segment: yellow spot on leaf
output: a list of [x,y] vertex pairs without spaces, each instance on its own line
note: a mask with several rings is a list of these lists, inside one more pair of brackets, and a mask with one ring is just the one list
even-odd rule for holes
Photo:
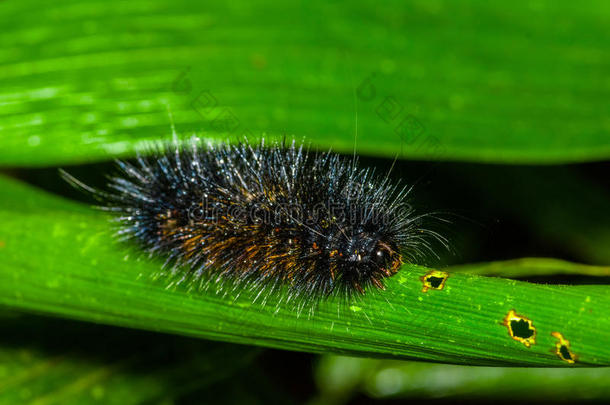
[[514,309],[511,309],[503,320],[503,324],[507,327],[510,337],[522,343],[528,348],[535,343],[536,334],[536,330],[531,320],[524,316],[517,314]]
[[441,290],[444,288],[446,280],[449,276],[449,273],[441,271],[436,270],[432,270],[428,272],[423,276],[419,278],[423,283],[422,292],[426,292],[430,289]]
[[577,358],[570,349],[570,341],[564,338],[560,332],[555,331],[550,334],[554,337],[558,339],[558,341],[555,346],[555,352],[560,359],[569,363],[574,364]]

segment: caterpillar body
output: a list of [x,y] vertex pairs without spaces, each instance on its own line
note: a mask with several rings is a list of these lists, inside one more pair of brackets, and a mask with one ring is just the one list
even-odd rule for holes
[[256,144],[246,142],[230,145],[204,146],[195,138],[185,145],[170,143],[159,146],[148,156],[139,155],[134,161],[117,161],[118,172],[110,177],[107,190],[92,189],[64,172],[64,177],[74,185],[92,193],[104,209],[116,214],[119,238],[132,241],[151,256],[164,259],[165,267],[179,282],[207,280],[220,285],[228,280],[239,288],[279,290],[285,288],[286,299],[302,298],[315,301],[334,294],[348,298],[363,294],[370,289],[383,289],[385,279],[397,273],[403,262],[417,261],[431,249],[429,237],[441,239],[437,233],[422,226],[425,215],[416,215],[407,201],[410,188],[392,184],[388,176],[377,176],[373,170],[357,168],[357,160],[329,152],[313,152],[295,141],[265,144],[264,140]]

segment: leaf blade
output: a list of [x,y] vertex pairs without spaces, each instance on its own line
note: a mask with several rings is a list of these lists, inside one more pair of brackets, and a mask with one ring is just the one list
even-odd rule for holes
[[[607,286],[549,286],[462,274],[451,274],[442,290],[431,289],[423,293],[421,278],[430,270],[407,264],[401,272],[390,279],[386,292],[369,292],[361,300],[341,309],[332,301],[321,304],[312,317],[298,316],[290,307],[279,306],[276,311],[272,296],[267,306],[252,301],[252,293],[244,292],[239,298],[218,296],[212,292],[190,292],[182,288],[166,289],[163,280],[153,280],[150,276],[159,269],[159,262],[126,258],[127,248],[115,242],[110,236],[107,216],[4,178],[0,190],[0,222],[4,234],[0,251],[0,304],[10,308],[115,325],[174,333],[216,340],[319,353],[332,353],[485,365],[571,366],[552,353],[557,340],[550,333],[559,331],[569,340],[579,360],[575,366],[610,365],[610,348],[603,345],[610,335],[610,320],[602,315],[610,303]],[[537,330],[536,344],[528,348],[510,337],[502,321],[511,309],[530,318]],[[15,210],[6,193],[25,202]],[[33,246],[38,250],[36,255],[28,254]]]
[[[352,153],[356,123],[353,93],[358,94],[358,154],[416,159],[545,164],[600,160],[610,158],[608,87],[606,75],[605,43],[610,42],[605,22],[610,14],[606,3],[598,0],[576,10],[570,2],[544,2],[535,11],[523,3],[499,9],[476,1],[459,4],[446,3],[434,10],[420,3],[391,2],[382,6],[362,1],[343,6],[318,3],[297,6],[261,2],[255,7],[243,0],[238,6],[159,0],[151,2],[75,2],[66,0],[42,7],[40,0],[29,0],[18,4],[0,3],[4,31],[0,38],[0,100],[3,104],[0,134],[0,166],[43,166],[105,160],[118,156],[131,156],[144,142],[170,137],[166,105],[172,109],[180,134],[197,133],[210,141],[233,141],[244,133],[279,138],[286,134],[304,137],[320,148]],[[557,25],[563,18],[574,22],[568,25]]]

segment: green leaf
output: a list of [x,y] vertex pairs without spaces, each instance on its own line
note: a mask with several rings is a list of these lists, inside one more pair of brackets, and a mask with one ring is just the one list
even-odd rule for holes
[[610,388],[607,383],[610,376],[610,368],[584,369],[562,369],[479,367],[355,358],[336,356],[323,356],[316,370],[316,378],[320,391],[320,403],[329,404],[339,404],[344,403],[359,392],[364,393],[374,398],[410,398],[414,399],[431,398],[461,398],[493,400],[504,400],[508,398],[512,401],[534,400],[567,402],[567,401],[595,399],[601,401],[610,399]]
[[203,3],[184,0],[123,1],[63,0],[50,3],[39,0],[0,3],[0,106],[0,165],[41,166],[94,161],[119,156],[130,156],[148,140],[165,139],[171,135],[166,105],[172,110],[180,134],[195,133],[209,141],[233,141],[245,134],[275,138],[288,134],[303,137],[319,148],[351,153],[355,145],[359,154],[420,159],[517,163],[548,163],[589,161],[610,158],[610,82],[607,78],[610,6],[602,0],[580,3],[552,0],[503,4],[476,1],[450,2],[358,1],[338,3],[315,1],[295,4],[272,1]]
[[241,346],[211,343],[184,338],[54,319],[16,314],[0,314],[0,404],[117,404],[168,403],[181,397],[203,389],[233,374],[248,364],[259,350]]
[[476,274],[490,276],[514,277],[537,276],[568,275],[578,275],[602,277],[610,277],[610,266],[596,266],[574,263],[551,258],[522,258],[511,260],[451,266],[449,272],[466,272],[470,274]]
[[[441,274],[435,274],[436,280],[428,279],[429,288],[424,292],[422,280],[431,269],[406,264],[400,272],[389,280],[386,291],[368,291],[365,296],[346,306],[334,300],[324,302],[311,314],[298,314],[292,307],[277,304],[278,295],[271,295],[266,304],[254,300],[254,292],[243,291],[237,297],[181,288],[166,288],[166,281],[151,276],[159,271],[160,263],[152,260],[136,260],[134,252],[111,238],[109,217],[79,204],[61,199],[12,180],[1,178],[0,184],[0,303],[8,308],[114,325],[160,331],[224,341],[319,353],[335,353],[480,365],[577,366],[610,365],[610,319],[605,315],[610,302],[607,286],[550,286],[457,273],[440,282]],[[555,353],[558,331],[568,342],[575,364],[564,361]],[[515,335],[522,337],[523,341],[510,338],[508,324]],[[528,319],[511,318],[515,313]]]

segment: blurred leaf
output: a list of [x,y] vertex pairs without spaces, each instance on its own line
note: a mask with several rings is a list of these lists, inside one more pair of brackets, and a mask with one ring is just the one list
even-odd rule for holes
[[370,155],[438,160],[547,163],[588,161],[610,158],[610,82],[607,78],[610,4],[602,0],[581,3],[553,0],[504,4],[475,1],[393,1],[381,3],[375,1],[278,3],[274,1],[194,2],[183,0],[124,1],[62,0],[50,3],[39,0],[0,1],[0,106],[0,165],[37,166],[84,162],[131,155],[147,141],[171,136],[166,104],[172,110],[179,132],[212,141],[235,140],[246,134],[278,137],[289,134],[304,137],[320,148],[352,153],[358,123],[357,152]]
[[[559,331],[571,344],[570,348],[578,358],[575,366],[610,365],[610,318],[605,316],[610,300],[607,286],[550,286],[463,274],[451,274],[444,284],[429,281],[429,291],[424,291],[421,279],[430,269],[406,264],[400,273],[389,280],[387,291],[368,291],[366,296],[345,306],[334,300],[321,303],[313,315],[296,313],[293,307],[277,304],[279,295],[270,295],[266,305],[254,300],[255,292],[241,290],[236,298],[230,290],[225,295],[178,288],[166,288],[165,280],[154,280],[151,276],[159,271],[160,264],[154,261],[135,260],[125,246],[114,241],[109,234],[108,217],[87,207],[58,198],[12,180],[1,178],[0,186],[0,304],[10,308],[115,325],[154,330],[225,341],[312,352],[417,359],[464,364],[503,365],[574,366],[559,358],[555,352],[558,339],[550,334]],[[511,337],[503,321],[513,311],[530,319],[536,331],[535,343],[529,347]],[[523,328],[528,320],[509,320],[516,334],[530,338],[532,327]]]
[[522,258],[520,259],[474,264],[459,265],[451,266],[447,271],[454,272],[466,272],[470,274],[476,274],[490,276],[514,277],[537,276],[562,275],[579,275],[603,277],[610,277],[610,266],[595,266],[573,263],[562,260],[547,258]]
[[345,403],[359,391],[375,398],[459,398],[495,400],[508,398],[512,401],[534,400],[551,401],[567,401],[595,399],[604,401],[610,399],[610,388],[607,383],[610,376],[610,368],[584,369],[561,369],[482,367],[463,366],[329,356],[324,356],[317,367],[316,378],[321,392],[317,402],[325,405]]
[[0,328],[0,404],[115,404],[170,403],[190,393],[202,390],[234,373],[248,364],[258,351],[248,347],[216,343],[202,342],[186,338],[37,317],[2,314]]

